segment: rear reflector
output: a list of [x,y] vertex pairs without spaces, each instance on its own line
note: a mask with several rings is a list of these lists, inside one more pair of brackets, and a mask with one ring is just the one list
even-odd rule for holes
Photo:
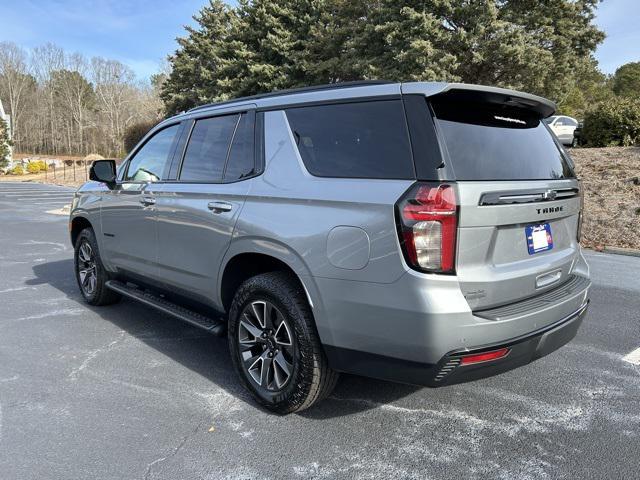
[[509,352],[509,348],[502,348],[497,350],[475,354],[466,355],[461,357],[461,361],[460,365],[465,366],[463,365],[475,364],[495,360],[505,357]]

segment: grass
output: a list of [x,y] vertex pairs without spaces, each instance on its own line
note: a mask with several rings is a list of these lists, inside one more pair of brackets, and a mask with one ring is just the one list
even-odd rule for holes
[[582,182],[584,191],[584,207],[582,237],[582,245],[599,250],[606,246],[636,249],[640,249],[640,147],[611,147],[609,148],[578,148],[570,151],[576,165],[577,173]]

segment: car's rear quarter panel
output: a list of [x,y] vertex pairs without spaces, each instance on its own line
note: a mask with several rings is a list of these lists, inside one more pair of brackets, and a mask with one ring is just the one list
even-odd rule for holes
[[331,285],[341,285],[347,290],[355,283],[388,285],[399,279],[407,271],[399,247],[394,218],[394,203],[413,182],[404,180],[377,180],[322,178],[311,176],[304,168],[283,111],[265,112],[265,173],[252,180],[250,191],[236,227],[230,253],[235,251],[234,244],[253,242],[252,250],[264,248],[273,255],[286,260],[303,280],[312,300],[317,324],[323,342],[331,342],[331,337],[349,325],[358,309],[341,308],[332,302],[324,302],[332,311],[325,315],[320,292],[313,299],[313,293],[324,286],[322,279],[341,280]]

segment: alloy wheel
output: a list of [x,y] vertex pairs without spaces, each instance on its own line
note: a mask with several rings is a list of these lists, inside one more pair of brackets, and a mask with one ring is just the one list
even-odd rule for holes
[[97,286],[97,272],[95,255],[91,246],[88,241],[84,240],[81,244],[78,251],[78,273],[81,287],[86,296],[90,296],[95,293]]
[[239,349],[243,366],[251,379],[259,386],[271,392],[282,390],[288,383],[293,373],[294,351],[294,343],[291,329],[284,315],[270,302],[263,300],[258,300],[252,302],[245,307],[241,315],[238,330]]

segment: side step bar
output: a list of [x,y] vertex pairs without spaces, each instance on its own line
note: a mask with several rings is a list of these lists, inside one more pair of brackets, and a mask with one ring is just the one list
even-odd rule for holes
[[182,307],[154,294],[131,285],[115,280],[110,280],[105,283],[106,287],[129,298],[133,299],[150,306],[190,324],[203,329],[217,336],[221,336],[225,333],[226,327],[226,322],[219,319],[213,319]]

